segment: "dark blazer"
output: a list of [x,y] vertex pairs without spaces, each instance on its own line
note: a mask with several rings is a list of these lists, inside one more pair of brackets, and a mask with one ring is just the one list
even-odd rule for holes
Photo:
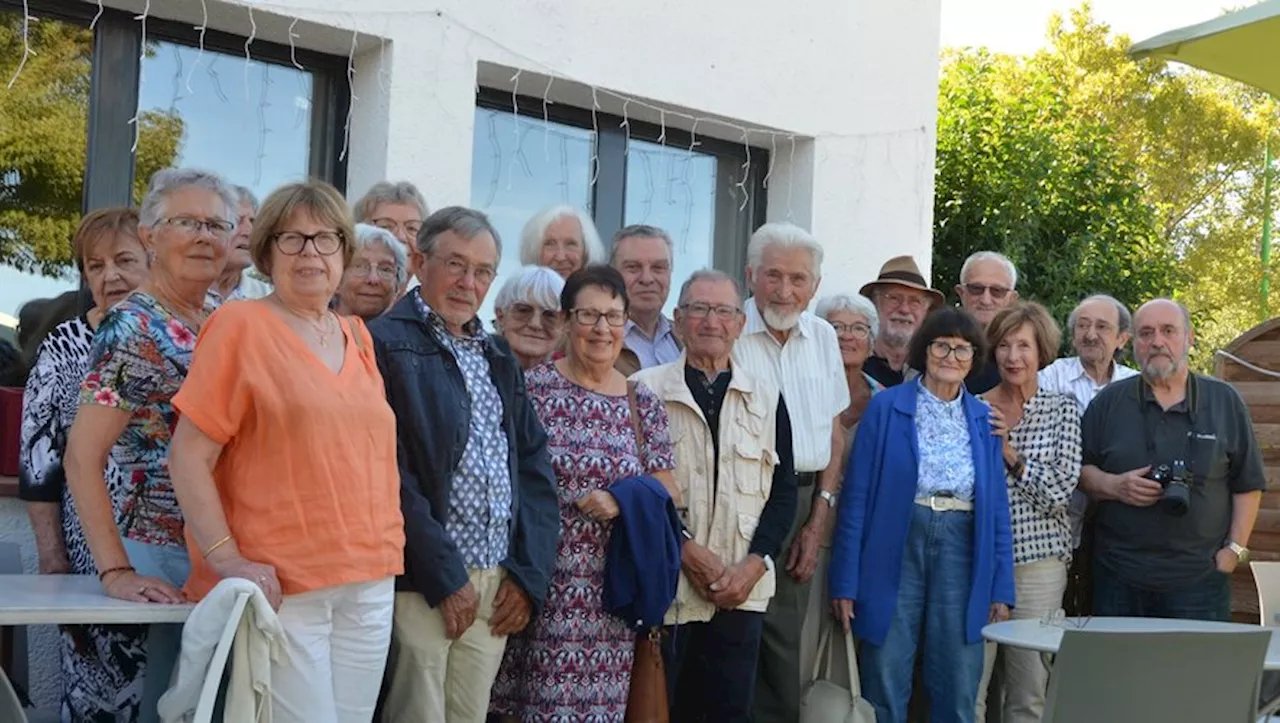
[[[418,591],[433,608],[468,583],[468,572],[455,545],[444,530],[452,482],[468,438],[471,399],[453,354],[438,341],[419,313],[411,295],[404,296],[384,315],[369,323],[377,361],[397,423],[397,453],[401,484],[401,499],[406,533],[405,572],[397,581],[397,590]],[[503,403],[512,485],[512,518],[508,556],[500,565],[529,596],[536,610],[541,609],[557,554],[559,519],[555,479],[546,448],[547,438],[527,396],[521,367],[504,340],[490,336],[485,352],[492,378]]]
[[[828,581],[830,598],[855,600],[854,636],[882,647],[895,614],[902,563],[918,482],[919,451],[916,414],[919,382],[909,381],[873,396],[860,421],[846,471],[832,547]],[[965,390],[962,401],[968,423],[975,476],[973,561],[969,599],[965,617],[966,643],[978,643],[992,603],[1015,604],[1010,511],[1000,440],[991,433],[988,406]]]

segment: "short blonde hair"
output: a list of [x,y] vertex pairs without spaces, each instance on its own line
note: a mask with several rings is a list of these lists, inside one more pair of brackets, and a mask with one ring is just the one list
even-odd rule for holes
[[1030,325],[1036,342],[1038,370],[1045,368],[1057,358],[1062,338],[1060,327],[1046,308],[1036,302],[1020,301],[999,312],[988,325],[987,334],[990,348],[994,350],[1005,337],[1021,328],[1025,323]]
[[138,232],[139,218],[136,211],[130,208],[117,207],[101,209],[91,212],[82,219],[72,239],[72,245],[74,260],[79,271],[83,274],[85,259],[98,242],[116,235],[121,235],[134,239],[142,247]]
[[264,201],[257,214],[250,240],[250,253],[253,263],[261,273],[270,278],[271,274],[271,248],[276,236],[298,211],[304,212],[320,223],[333,227],[342,236],[342,255],[344,268],[350,264],[355,250],[355,233],[351,215],[345,200],[339,192],[328,183],[313,180],[281,186],[272,192]]
[[385,203],[413,205],[417,207],[423,219],[428,215],[429,211],[425,198],[413,183],[405,181],[396,182],[382,181],[377,183],[353,205],[353,213],[357,222],[366,223],[371,222],[377,207]]

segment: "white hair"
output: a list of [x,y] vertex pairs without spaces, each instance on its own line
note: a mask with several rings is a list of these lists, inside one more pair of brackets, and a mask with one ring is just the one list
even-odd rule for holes
[[1018,272],[1015,265],[1008,257],[1000,253],[992,251],[979,251],[970,255],[963,263],[960,274],[960,284],[967,283],[968,274],[974,264],[987,261],[993,261],[1003,265],[1010,279],[1010,289],[1017,289]]
[[240,204],[247,204],[253,209],[255,213],[259,210],[260,206],[259,200],[252,190],[245,186],[235,185],[233,187],[237,195]]
[[352,244],[353,254],[367,248],[382,246],[392,254],[396,267],[396,288],[402,287],[408,279],[408,259],[406,247],[392,234],[388,231],[379,227],[363,223],[354,224],[355,238]]
[[775,247],[785,249],[800,248],[809,252],[812,258],[812,271],[815,281],[821,277],[821,268],[824,257],[823,247],[810,233],[797,225],[786,222],[767,223],[757,229],[749,241],[747,252],[748,266],[754,270],[759,268],[765,249]]
[[217,195],[226,207],[222,219],[234,225],[238,217],[239,200],[235,188],[216,173],[195,168],[165,168],[153,174],[149,182],[148,189],[139,210],[139,226],[154,227],[166,213],[165,209],[167,197],[173,193],[188,187],[198,187],[211,191]]
[[516,303],[525,303],[544,310],[560,311],[560,296],[564,286],[564,281],[560,275],[550,268],[543,266],[524,266],[513,276],[506,281],[499,290],[495,298],[494,305],[495,310],[504,312]]
[[825,297],[819,301],[816,307],[816,314],[825,320],[830,321],[830,315],[834,313],[843,312],[860,315],[866,318],[871,330],[871,339],[877,338],[879,331],[879,320],[877,311],[873,302],[862,294],[838,294]]
[[582,228],[584,262],[584,266],[595,263],[603,263],[606,259],[601,239],[593,221],[585,212],[573,206],[561,205],[548,208],[534,215],[525,225],[521,233],[520,252],[521,263],[527,265],[538,265],[541,261],[541,252],[547,228],[554,222],[563,218],[575,218]]
[[678,306],[684,306],[688,301],[689,294],[693,285],[698,282],[705,281],[731,284],[740,305],[743,298],[741,286],[736,278],[718,270],[709,268],[703,268],[695,272],[682,284],[677,301]]

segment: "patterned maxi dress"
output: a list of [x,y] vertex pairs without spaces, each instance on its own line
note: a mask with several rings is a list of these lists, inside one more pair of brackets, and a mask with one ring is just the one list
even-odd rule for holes
[[646,472],[673,469],[674,461],[665,408],[654,392],[641,383],[635,392],[645,447],[637,454],[627,396],[615,397],[587,391],[566,379],[551,362],[530,370],[526,375],[529,397],[548,435],[548,450],[557,479],[561,528],[556,564],[543,610],[522,633],[509,639],[504,659],[493,689],[492,711],[527,721],[577,723],[610,723],[624,720],[634,650],[634,635],[625,623],[602,610],[604,558],[612,523],[600,523],[581,514],[574,503],[589,492],[606,488],[616,480]]

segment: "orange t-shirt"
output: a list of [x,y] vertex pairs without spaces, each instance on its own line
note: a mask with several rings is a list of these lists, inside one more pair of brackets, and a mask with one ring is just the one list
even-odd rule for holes
[[[212,473],[231,532],[245,558],[275,566],[286,596],[337,585],[376,580],[402,573],[405,537],[400,506],[394,414],[387,403],[368,332],[360,319],[340,319],[346,351],[341,372],[334,374],[264,301],[231,301],[209,318],[200,332],[189,372],[173,403],[179,412],[224,448]],[[188,531],[187,541],[192,567],[185,591],[191,600],[201,600],[219,581]]]

